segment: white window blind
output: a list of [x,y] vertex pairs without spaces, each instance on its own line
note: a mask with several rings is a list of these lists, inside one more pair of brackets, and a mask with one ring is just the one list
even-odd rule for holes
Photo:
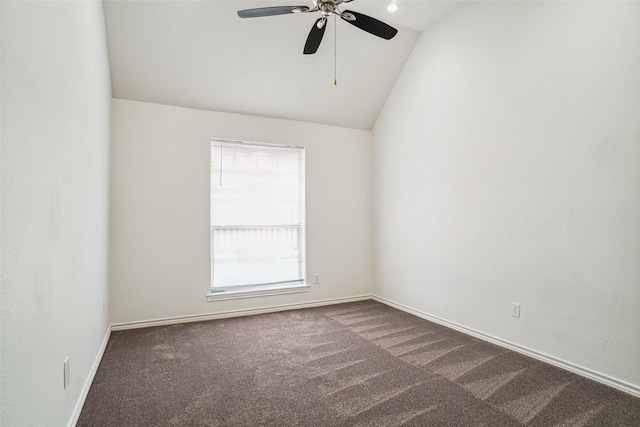
[[219,140],[213,140],[211,144],[211,232],[212,288],[234,288],[271,285],[304,284],[305,278],[304,147],[297,147]]

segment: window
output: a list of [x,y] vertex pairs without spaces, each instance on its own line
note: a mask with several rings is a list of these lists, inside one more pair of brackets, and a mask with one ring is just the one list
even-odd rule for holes
[[305,283],[305,194],[304,147],[220,140],[211,140],[211,263],[212,297],[226,297],[234,294],[284,292],[307,287]]

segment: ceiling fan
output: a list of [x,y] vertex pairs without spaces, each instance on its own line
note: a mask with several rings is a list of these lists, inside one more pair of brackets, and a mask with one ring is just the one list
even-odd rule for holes
[[322,16],[315,22],[307,38],[304,48],[303,54],[315,54],[321,42],[325,31],[328,17],[334,15],[355,26],[369,33],[387,40],[391,39],[397,34],[397,30],[387,24],[369,16],[353,11],[346,10],[341,12],[338,7],[343,3],[347,3],[354,0],[313,0],[313,7],[303,6],[281,6],[257,8],[237,11],[239,18],[249,18],[301,13],[305,13],[320,12]]

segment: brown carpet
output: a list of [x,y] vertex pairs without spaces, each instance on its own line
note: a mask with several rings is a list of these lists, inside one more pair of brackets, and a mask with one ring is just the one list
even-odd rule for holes
[[228,319],[125,331],[113,333],[79,419],[79,426],[491,426],[640,426],[640,400],[584,378],[372,301]]

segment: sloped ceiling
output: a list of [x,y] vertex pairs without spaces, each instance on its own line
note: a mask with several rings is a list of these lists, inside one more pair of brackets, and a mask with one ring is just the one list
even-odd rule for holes
[[[342,5],[341,9],[362,12],[395,26],[400,31],[394,39],[387,41],[371,35],[339,19],[335,23],[331,18],[321,46],[315,55],[303,55],[302,51],[307,35],[320,13],[297,14],[249,19],[239,19],[236,11],[250,8],[283,5],[312,5],[310,0],[212,1],[160,1],[106,0],[105,11],[113,96],[118,98],[201,109],[297,120],[352,128],[371,129],[410,53],[421,31],[458,5],[458,1],[427,1],[395,0],[400,9],[393,14],[385,10],[390,1],[358,0]],[[338,84],[334,86],[334,66],[337,73]]]

